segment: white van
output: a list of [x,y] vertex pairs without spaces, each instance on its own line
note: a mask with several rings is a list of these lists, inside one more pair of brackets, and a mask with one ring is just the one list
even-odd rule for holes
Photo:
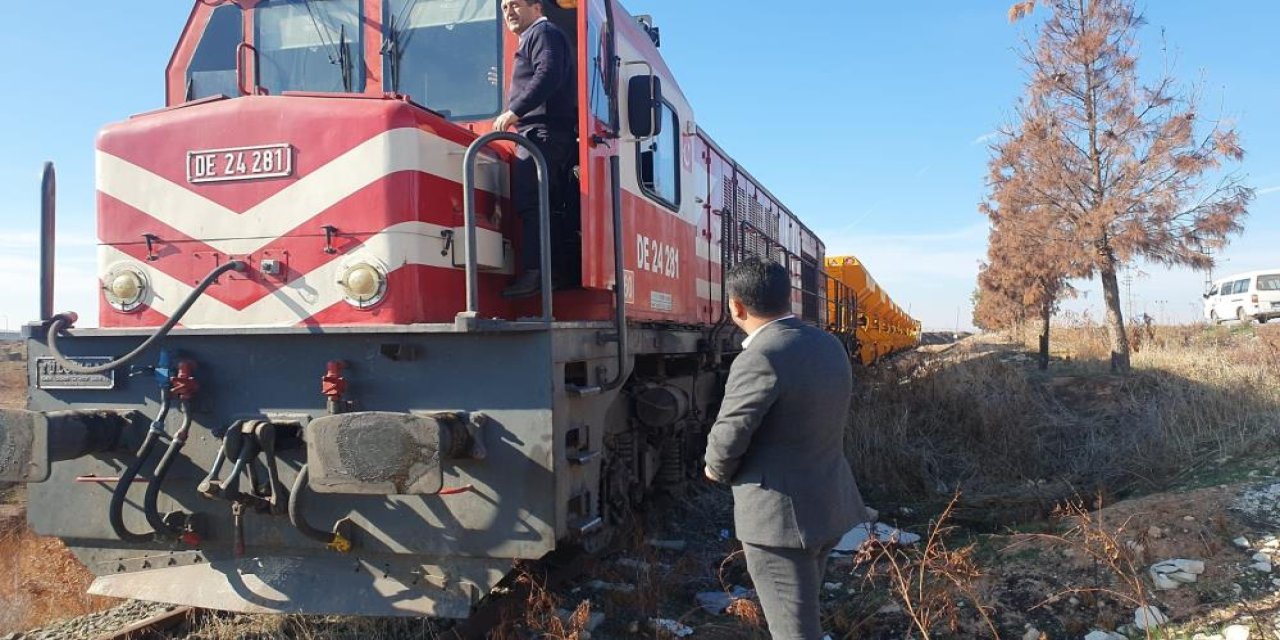
[[1280,318],[1280,269],[1242,273],[1216,281],[1204,296],[1203,312],[1206,319],[1216,324],[1226,319],[1236,318],[1243,323],[1249,323],[1255,320],[1264,323],[1273,318]]

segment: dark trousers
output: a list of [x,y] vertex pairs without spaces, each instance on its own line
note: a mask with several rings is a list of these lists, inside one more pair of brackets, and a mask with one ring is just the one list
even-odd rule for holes
[[[513,171],[513,203],[522,221],[522,268],[527,271],[541,268],[537,167],[534,158],[522,147],[517,147],[516,159]],[[544,127],[530,127],[519,132],[528,139],[542,152],[548,163],[549,173],[547,177],[550,197],[550,211],[555,212],[563,209],[567,177],[577,155],[576,133],[570,132],[552,131]],[[551,247],[553,256],[557,253],[558,239],[553,229]]]
[[765,616],[773,640],[819,640],[823,637],[820,615],[820,595],[828,557],[839,539],[817,548],[803,549],[761,546],[743,543],[745,559]]

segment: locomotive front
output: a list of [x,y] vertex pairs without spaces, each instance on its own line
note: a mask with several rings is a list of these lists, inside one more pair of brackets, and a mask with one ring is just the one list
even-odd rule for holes
[[[97,576],[92,593],[243,611],[463,617],[510,570],[512,559],[541,557],[566,538],[585,539],[600,528],[602,427],[617,390],[587,384],[588,370],[622,378],[621,361],[594,323],[552,332],[546,322],[496,322],[483,331],[463,330],[454,322],[467,303],[463,153],[500,110],[504,52],[512,47],[494,0],[248,0],[197,3],[168,71],[168,108],[107,127],[98,140],[96,155],[102,292],[98,329],[48,333],[28,328],[30,411],[4,413],[0,430],[0,479],[31,482],[29,519],[36,532],[60,536]],[[537,311],[536,302],[507,302],[498,295],[514,264],[507,150],[490,148],[478,158],[474,235],[479,317],[514,318]],[[181,326],[156,346],[138,343],[181,316]]]

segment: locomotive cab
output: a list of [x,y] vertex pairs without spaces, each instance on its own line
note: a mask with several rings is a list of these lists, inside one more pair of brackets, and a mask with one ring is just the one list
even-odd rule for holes
[[[99,212],[104,280],[125,274],[140,283],[134,298],[117,299],[105,290],[99,320],[103,327],[158,327],[210,267],[238,259],[249,268],[212,288],[184,322],[188,326],[284,326],[342,324],[413,324],[450,322],[465,307],[463,153],[504,109],[516,39],[500,21],[500,0],[239,0],[196,4],[167,69],[167,108],[105,128],[98,141]],[[565,89],[596,108],[580,108],[580,155],[558,202],[550,202],[554,265],[569,311],[560,316],[582,320],[609,320],[613,283],[607,202],[586,196],[589,188],[607,194],[610,180],[604,159],[616,153],[611,40],[601,29],[607,15],[597,2],[592,11],[546,2],[547,14],[575,43],[578,77]],[[509,169],[511,145],[487,146],[477,168],[476,248],[480,316],[512,319],[539,314],[536,301],[506,301],[497,294],[513,276],[522,237],[512,203]],[[583,234],[597,239],[584,273]]]

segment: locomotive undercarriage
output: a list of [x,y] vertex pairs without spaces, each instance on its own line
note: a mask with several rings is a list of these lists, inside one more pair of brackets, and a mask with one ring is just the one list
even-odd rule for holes
[[[92,592],[238,611],[463,617],[510,571],[513,560],[539,558],[561,545],[600,548],[650,492],[676,489],[695,474],[721,377],[721,360],[704,353],[701,331],[634,327],[628,335],[629,375],[621,389],[606,392],[599,382],[617,375],[616,346],[602,339],[607,323],[507,323],[477,331],[459,331],[453,325],[407,326],[400,332],[348,329],[219,332],[183,329],[115,374],[112,379],[58,375],[38,326],[29,339],[30,410],[52,416],[56,411],[109,412],[123,426],[98,434],[94,453],[51,463],[47,480],[30,485],[30,523],[37,532],[60,537],[97,576]],[[65,355],[81,359],[125,353],[139,342],[139,332],[88,329],[58,343]],[[139,451],[155,429],[154,451],[139,465]],[[68,433],[51,420],[44,435],[54,442]]]

